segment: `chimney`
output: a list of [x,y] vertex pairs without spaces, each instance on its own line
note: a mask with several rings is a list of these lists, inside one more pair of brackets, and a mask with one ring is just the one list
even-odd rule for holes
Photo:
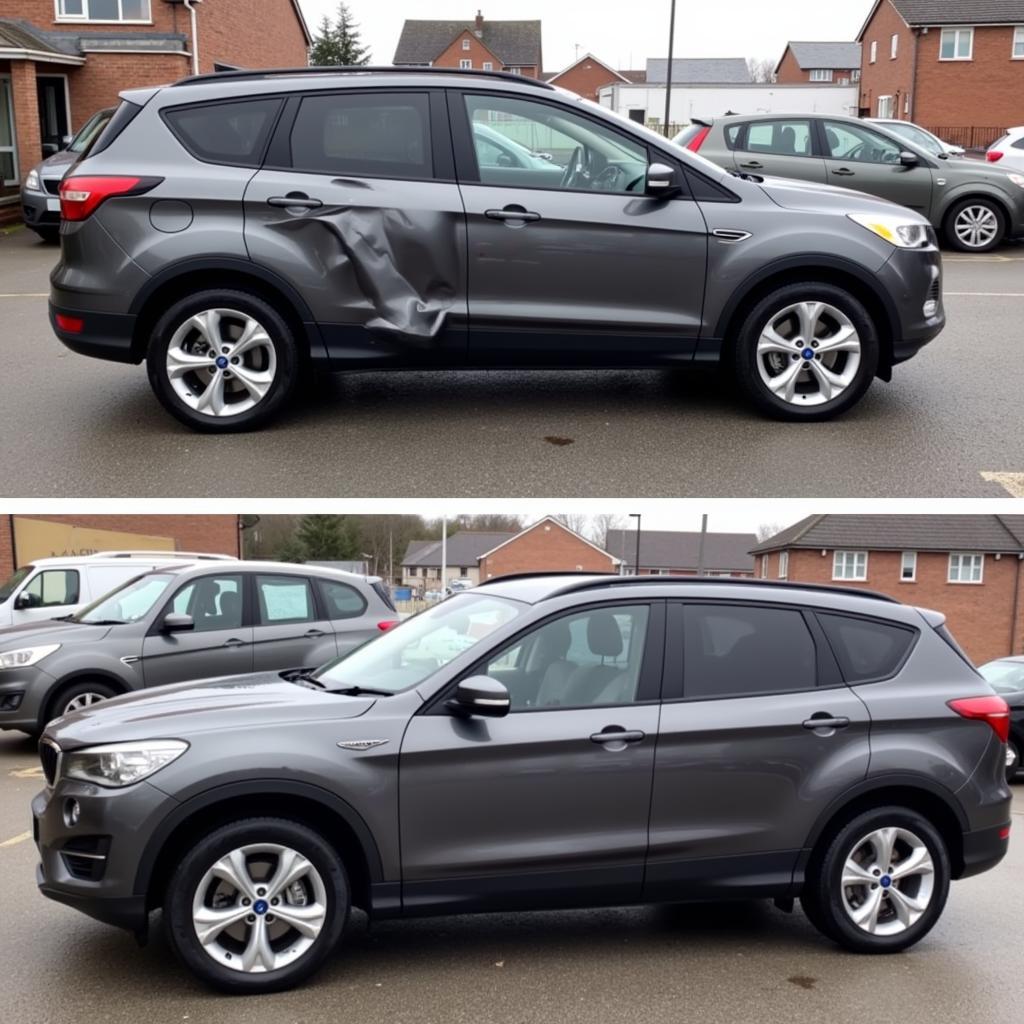
[[475,26],[474,33],[478,38],[482,38],[483,24],[484,19],[480,10],[478,10],[475,19]]

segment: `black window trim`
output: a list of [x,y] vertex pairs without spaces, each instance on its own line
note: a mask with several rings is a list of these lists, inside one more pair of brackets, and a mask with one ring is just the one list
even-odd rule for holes
[[[367,613],[369,605],[365,595],[354,585],[347,581],[318,576],[307,577],[312,580],[318,611],[322,611],[321,618],[326,621],[335,622],[342,622],[361,617]],[[324,589],[329,585],[344,587],[356,594],[362,604],[361,609],[355,614],[336,617],[331,616],[331,610]]]
[[[177,587],[173,578],[168,586],[173,588],[173,592],[164,602],[158,614],[155,615],[145,632],[146,636],[163,635],[162,624],[165,617],[173,611],[173,603],[180,592],[186,587],[207,578],[240,577],[239,592],[243,600],[241,625],[234,627],[223,627],[229,629],[233,628],[242,629],[251,626],[251,601],[248,592],[248,580],[251,574],[241,571],[213,571],[189,576],[181,581],[180,576]],[[140,577],[152,574],[159,575],[164,574],[159,570],[153,570],[149,573],[143,573]]]
[[[321,621],[334,621],[329,619],[313,579],[307,574],[300,571],[292,572],[281,570],[255,571],[251,572],[252,604],[252,625],[256,628],[274,627]],[[312,618],[297,618],[265,622],[261,620],[261,608],[259,586],[259,579],[279,579],[300,581],[307,584],[311,593]]]
[[25,582],[15,596],[20,596],[21,593],[26,592],[37,578],[40,582],[40,597],[41,603],[43,598],[43,587],[42,578],[48,573],[59,572],[65,574],[74,573],[76,580],[75,600],[48,604],[42,603],[32,608],[43,608],[66,607],[80,603],[82,592],[82,575],[79,569],[74,567],[62,568],[58,566],[51,566],[41,568]]
[[[255,171],[261,167],[271,144],[285,106],[286,95],[277,93],[264,93],[244,96],[214,99],[163,107],[159,111],[159,116],[172,136],[185,151],[196,160],[205,164],[242,168]],[[173,122],[168,116],[173,113],[211,106],[222,106],[230,104],[255,102],[262,100],[271,100],[277,102],[277,108],[271,116],[271,122],[264,144],[251,160],[221,160],[204,157],[195,152],[184,136],[175,129]]]
[[[742,127],[735,146],[728,147],[731,151],[766,156],[794,157],[806,159],[821,159],[826,151],[822,148],[823,137],[821,132],[819,119],[811,115],[795,114],[797,115],[768,115],[751,119],[741,123]],[[754,125],[796,121],[807,121],[809,128],[809,140],[812,152],[805,154],[799,153],[785,154],[769,151],[748,149],[749,128]]]
[[492,647],[470,666],[455,677],[417,711],[417,715],[451,715],[444,705],[453,696],[460,681],[481,673],[483,667],[498,654],[513,647],[524,637],[559,619],[603,608],[619,608],[643,605],[649,607],[644,655],[638,679],[637,692],[643,698],[623,704],[597,705],[563,705],[544,707],[510,709],[509,715],[543,712],[591,710],[599,708],[619,708],[660,704],[664,674],[664,663],[667,634],[665,612],[666,600],[655,598],[625,600],[623,595],[616,598],[564,608],[526,624],[512,636]]
[[909,623],[904,623],[881,617],[845,610],[818,607],[813,609],[815,620],[820,615],[830,615],[861,620],[867,622],[904,630],[912,634],[912,639],[893,671],[887,674],[861,679],[848,679],[842,669],[842,664],[820,622],[818,626],[836,662],[840,675],[847,687],[855,687],[891,680],[900,674],[920,640],[921,630]]
[[[827,161],[844,162],[846,158],[832,156],[827,144],[826,127],[826,122],[831,122],[841,127],[846,126],[847,122],[835,116],[823,115],[818,115],[813,119],[817,122],[818,144],[822,158]],[[895,141],[878,131],[878,127],[861,119],[852,127],[858,127],[891,143]],[[915,155],[919,156],[919,166],[935,169],[939,166],[930,155],[922,155],[915,150]],[[870,161],[849,160],[850,163],[899,168],[901,164]],[[900,140],[908,143],[913,146],[908,140]],[[900,146],[901,150],[906,147]]]

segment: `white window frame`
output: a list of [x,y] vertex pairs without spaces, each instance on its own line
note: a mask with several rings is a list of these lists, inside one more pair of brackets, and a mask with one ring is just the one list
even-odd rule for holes
[[851,82],[859,82],[861,78],[861,69],[856,68],[851,70]]
[[789,553],[787,549],[779,552],[778,578],[784,580],[788,578],[788,561]]
[[467,51],[471,49],[471,40],[467,37],[462,38],[462,50]]
[[[853,581],[866,582],[868,577],[868,552],[864,550],[837,550],[833,553],[833,565],[832,580],[837,581]],[[863,567],[862,574],[857,574],[857,561],[859,556],[863,556]],[[852,558],[852,575],[846,575],[846,570]]]
[[768,554],[763,554],[761,557],[761,570],[760,575],[762,579],[768,578],[769,564],[769,558]]
[[493,71],[493,62],[489,61],[485,61],[482,66],[482,70],[487,71]]
[[[984,563],[985,557],[983,553],[971,552],[951,552],[949,556],[947,576],[947,582],[951,584],[978,585],[984,583]],[[976,564],[978,575],[978,579],[962,579],[966,559],[972,573]],[[953,579],[954,571],[954,560],[956,560],[957,578]]]
[[909,92],[904,95],[903,113],[908,116],[910,112],[910,94]]
[[[907,583],[916,581],[917,555],[917,551],[904,551],[901,553],[900,574],[900,582]],[[909,559],[910,576],[903,575],[908,567],[908,555]]]
[[0,82],[7,82],[7,113],[11,136],[11,145],[0,147],[0,152],[11,153],[13,168],[13,179],[3,179],[2,184],[7,185],[18,185],[20,181],[19,165],[17,145],[17,127],[15,121],[13,103],[13,83],[11,73],[0,73]]
[[472,69],[472,58],[461,58],[459,64],[460,69]]
[[[952,27],[950,28],[941,28],[940,33],[939,60],[948,62],[955,61],[969,61],[973,59],[973,27]],[[953,56],[947,57],[942,56],[943,42],[947,34],[952,32],[954,41],[953,50]],[[967,56],[958,56],[960,35],[967,32],[970,41]]]
[[877,41],[873,40],[870,44],[869,54],[869,63],[876,64],[877,56]]
[[893,117],[893,101],[894,97],[891,95],[882,95],[877,98],[877,118],[890,119]]
[[831,82],[833,79],[833,69],[815,68],[810,69],[809,80],[813,82]]
[[[128,19],[121,17],[114,19],[96,19],[89,17],[89,6],[92,0],[82,0],[82,14],[66,14],[61,11],[63,0],[54,0],[55,22],[69,22],[101,24],[152,24],[152,6],[153,0],[142,0],[148,7],[148,13],[145,17],[137,19]],[[123,0],[118,0],[119,11],[123,11]]]
[[891,37],[890,44],[890,59],[893,60],[898,58],[898,48],[899,36],[895,32]]
[[522,75],[522,67],[516,66],[514,67],[508,67],[507,69],[509,73],[513,74]]
[[1011,59],[1018,60],[1024,60],[1024,25],[1015,26],[1012,38],[1011,49]]

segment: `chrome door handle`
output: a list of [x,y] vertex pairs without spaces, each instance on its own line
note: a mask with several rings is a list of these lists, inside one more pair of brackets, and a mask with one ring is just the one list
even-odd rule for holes
[[238,638],[230,638],[224,642],[222,646],[225,647],[238,647],[245,646],[245,641]]
[[615,730],[595,733],[590,736],[591,741],[599,744],[622,743],[622,744],[639,742],[645,738],[645,732],[638,730]]
[[819,715],[815,715],[802,723],[803,727],[810,730],[823,729],[839,729],[844,728],[850,725],[850,719],[846,717],[831,717],[824,714]]
[[310,639],[322,637],[328,635],[323,631],[315,629],[311,629],[304,634],[304,638]]
[[267,204],[274,207],[289,208],[316,209],[320,207],[324,204],[319,199],[311,198],[304,193],[290,193],[285,196],[281,196],[271,197],[266,200]]
[[855,172],[847,168],[843,167],[844,168],[833,169],[832,173],[836,175],[843,176],[853,176]]
[[485,216],[491,219],[506,221],[514,220],[525,221],[536,221],[541,219],[541,215],[535,212],[529,211],[520,206],[514,206],[510,205],[502,209],[490,209],[485,211]]
[[760,169],[764,166],[761,162],[755,161],[748,161],[740,164],[741,167],[751,169]]

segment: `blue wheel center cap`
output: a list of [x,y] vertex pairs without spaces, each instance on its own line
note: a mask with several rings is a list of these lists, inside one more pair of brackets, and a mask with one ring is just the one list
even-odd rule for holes
[[216,361],[216,365],[219,369],[223,369],[227,368],[229,364],[229,360],[224,356],[222,355],[217,357]]
[[892,878],[888,875],[883,875],[880,879],[880,884],[882,888],[886,888],[890,887],[892,883]]
[[809,347],[802,350],[802,356],[804,360],[811,360],[814,356],[814,351]]
[[266,914],[269,908],[269,905],[266,900],[260,899],[253,903],[253,911],[257,914],[261,915]]

